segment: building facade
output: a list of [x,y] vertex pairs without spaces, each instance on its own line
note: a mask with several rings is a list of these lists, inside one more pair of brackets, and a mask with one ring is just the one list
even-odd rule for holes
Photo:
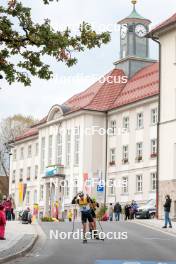
[[[22,136],[17,137],[11,160],[10,192],[14,195],[17,207],[22,208],[28,206],[32,208],[37,203],[40,214],[47,215],[52,214],[57,204],[62,212],[69,209],[73,197],[77,192],[83,190],[97,197],[100,202],[113,203],[118,201],[124,204],[134,199],[140,204],[156,197],[156,176],[157,142],[158,104],[159,80],[159,72],[158,63],[149,58],[149,42],[145,36],[149,29],[150,21],[140,16],[137,12],[134,4],[132,13],[126,18],[119,22],[121,29],[120,39],[121,43],[120,51],[121,57],[115,64],[113,70],[86,90],[74,96],[61,105],[54,105],[45,118],[25,132]],[[107,192],[99,187],[101,179],[106,181]]]
[[172,212],[172,216],[176,219],[176,84],[176,42],[176,14],[165,21],[150,32],[150,37],[160,42],[161,54],[161,69],[160,76],[161,80],[160,95],[160,112],[159,135],[159,177],[159,214],[161,218],[163,215],[163,205],[165,200],[165,196],[168,194],[170,195],[173,201]]

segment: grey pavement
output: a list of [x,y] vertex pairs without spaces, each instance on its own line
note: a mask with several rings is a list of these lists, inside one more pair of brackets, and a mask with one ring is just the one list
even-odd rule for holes
[[6,232],[5,234],[6,240],[2,241],[0,241],[0,263],[4,263],[5,261],[16,257],[21,256],[31,249],[35,242],[37,238],[37,226],[36,224],[28,225],[22,225],[21,222],[15,221],[8,221],[6,225]]
[[169,227],[166,229],[161,228],[164,226],[164,220],[150,219],[142,219],[140,220],[136,220],[134,221],[135,223],[143,225],[147,227],[161,231],[164,233],[169,234],[175,236],[176,236],[176,222],[172,221],[172,227],[174,228],[169,228]]
[[[110,232],[128,232],[128,239],[124,240],[110,240],[106,239],[103,241],[90,240],[87,244],[83,244],[81,240],[65,239],[66,240],[56,239],[50,239],[50,232],[68,232],[72,231],[72,223],[42,223],[42,227],[47,237],[46,241],[42,248],[34,249],[31,254],[13,263],[38,264],[84,264],[117,264],[123,263],[128,264],[141,264],[143,260],[147,264],[153,263],[160,264],[166,264],[171,262],[176,264],[176,237],[170,235],[159,230],[158,231],[140,224],[130,221],[126,222],[122,221],[120,222],[107,222],[101,223],[105,233]],[[81,227],[81,223],[75,223],[75,230],[80,229]]]

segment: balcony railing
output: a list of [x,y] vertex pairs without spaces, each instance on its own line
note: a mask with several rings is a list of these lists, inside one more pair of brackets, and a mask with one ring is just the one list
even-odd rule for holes
[[50,176],[59,175],[63,175],[64,173],[64,166],[65,165],[61,164],[56,165],[58,164],[54,165],[51,165],[47,167],[45,172],[45,176]]

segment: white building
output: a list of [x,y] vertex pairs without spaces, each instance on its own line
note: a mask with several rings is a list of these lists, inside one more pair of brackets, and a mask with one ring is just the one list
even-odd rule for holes
[[160,42],[161,46],[161,72],[160,105],[160,113],[159,136],[159,200],[160,202],[159,211],[161,217],[163,214],[163,206],[165,199],[165,195],[169,194],[173,201],[172,212],[172,216],[176,218],[176,13],[174,15],[162,23],[150,32],[150,37]]
[[[107,179],[106,203],[118,201],[122,203],[130,202],[134,199],[139,203],[143,203],[150,199],[155,199],[156,193],[156,168],[157,146],[158,101],[159,81],[159,74],[158,63],[149,58],[149,43],[145,35],[148,31],[150,22],[138,14],[134,6],[132,13],[126,18],[120,21],[121,29],[121,59],[114,63],[115,68],[102,79],[94,84],[85,91],[74,96],[62,105],[54,105],[42,121],[28,130],[25,134],[17,138],[11,161],[10,193],[14,194],[17,206],[22,207],[28,206],[32,207],[36,202],[39,206],[39,211],[48,215],[55,201],[68,209],[74,194],[83,189],[83,184],[86,179]],[[99,201],[104,202],[105,193],[97,192],[97,183],[92,188],[85,190],[97,196]],[[19,198],[19,194],[22,187],[26,189],[24,197]],[[120,186],[126,181],[127,185]],[[103,133],[109,131],[112,133]]]

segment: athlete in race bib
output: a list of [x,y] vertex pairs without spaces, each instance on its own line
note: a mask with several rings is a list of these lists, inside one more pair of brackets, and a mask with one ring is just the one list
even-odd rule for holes
[[78,204],[80,208],[81,216],[81,218],[83,226],[84,242],[86,242],[87,241],[85,236],[87,228],[87,220],[88,220],[93,231],[94,227],[94,221],[91,212],[90,203],[92,203],[93,202],[91,198],[87,195],[84,195],[84,193],[79,193],[73,198],[72,203],[73,204]]

